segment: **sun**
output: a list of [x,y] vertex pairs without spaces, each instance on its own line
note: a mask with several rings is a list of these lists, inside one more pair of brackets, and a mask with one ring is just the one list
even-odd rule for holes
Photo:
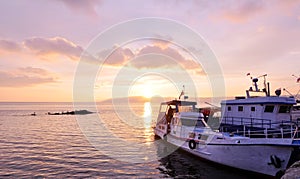
[[146,84],[147,85],[143,85],[143,96],[146,98],[151,98],[153,96],[153,92],[151,86]]
[[136,81],[130,88],[129,92],[129,96],[138,96],[143,97],[149,99],[153,97],[155,95],[153,89],[154,86],[150,83],[149,83],[142,81],[143,82],[139,81]]

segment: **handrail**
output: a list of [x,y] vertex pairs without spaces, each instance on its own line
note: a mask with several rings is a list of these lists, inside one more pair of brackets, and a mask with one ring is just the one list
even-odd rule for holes
[[247,131],[245,125],[243,125],[243,130],[240,131],[238,130],[234,132],[231,132],[232,135],[236,134],[237,135],[253,138],[262,138],[262,136],[265,136],[265,138],[274,138],[289,138],[293,139],[295,138],[298,133],[299,135],[298,127],[296,123],[292,121],[283,121],[279,122],[275,122],[271,124],[281,124],[280,128],[268,128],[256,129],[256,130],[250,127],[249,126]]
[[[269,119],[252,118],[240,117],[236,117],[230,116],[232,117],[222,117],[220,121],[221,121],[221,124],[238,125],[244,125],[254,127],[267,128],[271,128],[275,126],[273,125],[277,125],[282,123],[282,121],[278,122],[273,122],[273,120]],[[298,127],[299,125],[298,121],[295,121],[295,123]]]

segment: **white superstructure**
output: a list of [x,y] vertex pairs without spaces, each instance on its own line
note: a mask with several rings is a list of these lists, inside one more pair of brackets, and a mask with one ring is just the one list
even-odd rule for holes
[[276,96],[271,96],[268,89],[259,90],[256,83],[258,80],[253,80],[256,92],[261,92],[266,94],[266,96],[255,97],[251,97],[250,93],[254,91],[251,87],[247,92],[247,97],[239,97],[233,100],[225,100],[221,102],[221,106],[222,114],[220,120],[221,126],[216,130],[212,129],[208,124],[207,120],[213,120],[200,112],[204,110],[196,109],[196,102],[174,100],[161,103],[160,111],[154,131],[157,136],[178,147],[204,159],[232,167],[272,176],[279,176],[285,171],[287,167],[293,163],[296,158],[300,153],[300,141],[297,121],[293,121],[291,117],[291,111],[296,103],[294,98],[284,97],[280,97],[279,91],[276,92]]

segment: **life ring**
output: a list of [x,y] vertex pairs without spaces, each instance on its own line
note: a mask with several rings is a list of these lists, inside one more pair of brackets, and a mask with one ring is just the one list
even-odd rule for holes
[[189,148],[193,150],[194,149],[196,148],[196,144],[195,140],[190,140],[189,143]]
[[271,162],[267,164],[272,165],[273,165],[277,168],[279,168],[283,165],[280,164],[285,161],[284,160],[280,160],[280,158],[275,155],[270,155],[270,158]]

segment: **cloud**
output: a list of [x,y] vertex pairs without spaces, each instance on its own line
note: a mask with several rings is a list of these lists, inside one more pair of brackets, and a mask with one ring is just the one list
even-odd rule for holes
[[[135,61],[131,64],[133,66],[137,68],[154,68],[169,67],[174,66],[177,64],[175,63],[170,63],[170,60],[173,60],[171,61],[177,62],[181,62],[184,60],[183,56],[173,49],[169,47],[161,48],[162,47],[156,45],[150,46],[149,45],[144,47],[136,54],[137,58],[138,56],[149,55],[149,53],[151,58],[151,54],[153,55],[155,59],[149,58],[145,60]],[[166,57],[170,59],[166,61]]]
[[147,69],[164,68],[173,68],[177,66],[176,62],[171,58],[163,54],[153,53],[149,53],[144,55],[139,55],[134,59],[129,62],[129,66],[139,69]]
[[[142,62],[138,62],[131,64],[137,68],[152,68],[171,67],[175,67],[179,65],[180,66],[188,70],[197,70],[201,68],[197,63],[188,57],[183,56],[179,51],[179,49],[174,48],[170,46],[166,47],[165,45],[157,45],[157,44],[153,46],[149,45],[142,48],[136,55],[137,56],[145,55],[148,54],[161,55],[162,59],[153,59],[143,60]],[[165,60],[163,59],[167,59],[164,57],[167,57],[174,61],[174,63],[169,63]]]
[[16,52],[21,50],[22,48],[17,42],[6,40],[0,40],[0,51],[12,52]]
[[110,54],[105,60],[104,65],[117,67],[122,66],[126,66],[131,67],[137,69],[152,69],[179,68],[177,67],[183,68],[187,70],[192,70],[198,74],[204,74],[203,70],[199,64],[193,60],[191,56],[185,56],[179,52],[186,54],[189,53],[185,51],[172,46],[170,43],[160,42],[152,42],[151,40],[151,45],[146,45],[139,49],[131,50],[130,48],[114,47],[118,49],[114,51],[110,50],[105,50],[99,53],[98,56],[99,59],[103,59],[109,54]]
[[51,74],[50,72],[46,70],[41,68],[29,67],[25,67],[23,68],[19,68],[18,70],[23,73],[31,74],[36,75],[41,75],[45,76]]
[[[114,51],[106,58],[105,63],[106,65],[110,65],[115,66],[123,65],[128,61],[134,57],[134,53],[128,48],[118,48]],[[105,50],[107,51],[103,51],[100,55],[105,58],[105,54],[109,54],[110,52],[110,50]]]
[[[276,5],[280,8],[281,11],[285,11],[285,13],[289,14],[293,12],[293,11],[300,12],[297,9],[299,8],[300,2],[299,0],[290,0],[282,1],[278,0]],[[295,14],[298,15],[298,13]]]
[[243,23],[247,21],[251,18],[257,15],[262,12],[263,12],[265,5],[263,1],[251,0],[247,0],[249,1],[243,0],[245,1],[230,1],[226,1],[226,3],[222,3],[219,8],[215,15],[212,16],[217,19],[221,19],[229,21],[235,23]]
[[1,84],[0,82],[0,87],[23,87],[32,86],[40,84],[51,83],[57,82],[55,77],[51,77],[52,74],[46,70],[39,68],[28,67],[24,68],[21,68],[13,72],[0,71],[0,78]]
[[79,60],[80,56],[83,51],[83,49],[81,46],[77,45],[70,41],[64,38],[60,37],[49,38],[33,37],[35,38],[31,38],[24,41],[24,46],[26,47],[35,53],[39,55],[49,55],[53,54],[62,55],[66,56],[75,61]]
[[87,15],[96,17],[98,16],[96,10],[97,5],[101,4],[101,0],[56,0],[62,2],[65,6],[72,10],[76,13],[82,13]]
[[0,39],[0,52],[4,52],[17,53],[26,52],[33,53],[36,55],[40,56],[45,57],[53,55],[60,55],[65,56],[71,59],[71,60],[78,61],[83,51],[83,49],[81,46],[74,43],[62,37],[45,38],[39,37],[33,37],[27,39],[22,42],[10,41],[12,40],[6,40]]

